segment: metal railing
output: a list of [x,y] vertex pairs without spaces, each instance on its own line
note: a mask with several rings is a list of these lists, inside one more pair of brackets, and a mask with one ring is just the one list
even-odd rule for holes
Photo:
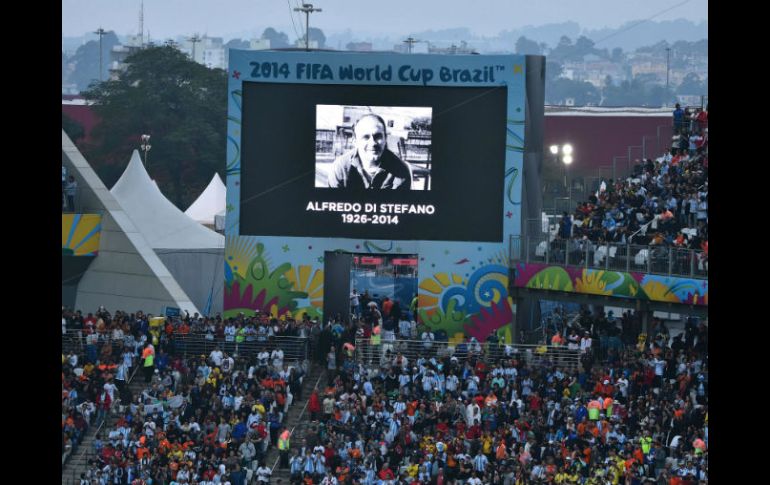
[[600,244],[588,241],[576,240],[553,239],[548,235],[523,238],[511,235],[509,242],[509,253],[511,262],[542,263],[567,266],[573,266],[612,271],[639,272],[650,274],[699,278],[708,278],[708,257],[703,251],[666,246],[607,243]]
[[[495,344],[487,342],[458,344],[447,342],[435,341],[431,342],[429,348],[422,340],[407,340],[401,339],[387,340],[383,338],[380,343],[375,345],[368,339],[355,339],[355,360],[367,366],[380,366],[397,363],[399,353],[407,359],[407,365],[412,366],[421,358],[428,359],[434,358],[438,360],[447,357],[456,357],[461,365],[471,356],[475,356],[487,362],[493,363],[503,359],[514,359],[525,362],[532,366],[551,366],[556,365],[566,368],[576,368],[580,362],[580,352],[563,346],[517,344]],[[505,347],[509,347],[507,354]]]
[[[188,334],[173,334],[172,338],[167,338],[169,343],[164,347],[170,355],[180,355],[184,357],[199,355],[208,356],[214,349],[218,348],[229,354],[243,356],[254,357],[263,350],[270,352],[277,348],[283,349],[285,362],[305,361],[309,359],[311,342],[309,337],[277,336],[269,337],[264,341],[256,340],[239,342],[227,341],[223,338],[207,338],[206,334],[196,333]],[[62,337],[62,352],[66,353],[70,352],[81,353],[87,351],[86,333],[79,330],[68,330]],[[115,341],[110,334],[102,334],[95,345],[98,357],[104,343],[110,342],[116,345],[126,343],[125,337]]]

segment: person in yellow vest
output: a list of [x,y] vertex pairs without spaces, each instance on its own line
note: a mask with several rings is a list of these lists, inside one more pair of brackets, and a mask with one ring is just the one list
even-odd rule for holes
[[279,469],[288,469],[289,467],[290,432],[285,426],[282,426],[279,433],[278,442],[278,447],[280,455],[279,465]]
[[599,419],[600,411],[602,407],[602,401],[598,397],[595,399],[588,402],[587,408],[588,412],[588,416],[591,421],[595,421]]
[[371,364],[373,359],[375,355],[379,358],[380,353],[381,335],[381,326],[378,325],[373,328],[370,338],[370,350],[369,363]]
[[606,397],[603,402],[603,408],[605,409],[607,418],[611,418],[613,414],[613,406],[614,400],[610,397]]
[[649,454],[651,448],[652,442],[652,438],[649,430],[645,430],[644,435],[640,440],[640,444],[642,449],[642,451],[645,456]]
[[142,353],[143,365],[143,370],[145,379],[145,383],[149,383],[151,381],[154,371],[154,361],[155,353],[154,348],[152,344],[147,344]]

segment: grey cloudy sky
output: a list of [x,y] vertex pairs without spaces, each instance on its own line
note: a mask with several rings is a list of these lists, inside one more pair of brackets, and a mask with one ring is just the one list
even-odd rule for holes
[[[311,26],[321,27],[327,34],[351,30],[358,35],[401,35],[432,29],[466,27],[478,35],[496,35],[502,30],[575,20],[583,28],[617,27],[629,21],[647,19],[654,16],[655,21],[683,18],[697,23],[708,19],[708,0],[441,0],[314,0],[314,6],[323,8],[323,12],[311,15]],[[301,0],[144,0],[145,31],[149,30],[153,39],[163,39],[195,32],[218,36],[247,32],[259,35],[267,25],[283,31],[295,38],[292,15],[298,31],[302,30],[304,15],[289,11],[300,4]],[[138,33],[140,0],[62,0],[62,35],[67,36],[80,36],[101,26],[122,35]]]

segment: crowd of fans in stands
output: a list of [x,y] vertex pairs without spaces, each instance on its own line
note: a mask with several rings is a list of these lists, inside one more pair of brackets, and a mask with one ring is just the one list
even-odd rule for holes
[[573,214],[564,213],[553,246],[558,246],[562,240],[574,246],[566,250],[578,253],[586,241],[601,244],[609,243],[666,246],[703,251],[707,259],[708,251],[708,146],[707,109],[698,112],[693,120],[686,120],[683,110],[677,106],[682,115],[674,117],[674,135],[670,152],[654,160],[648,159],[636,164],[631,175],[622,180],[610,180],[585,202],[578,204]]
[[[535,483],[588,484],[642,484],[645,480],[663,484],[707,483],[708,408],[707,327],[689,319],[684,334],[672,339],[664,323],[654,320],[651,337],[638,340],[638,323],[629,312],[619,320],[584,313],[578,321],[562,329],[551,341],[555,345],[575,346],[582,356],[580,368],[568,368],[555,363],[531,366],[521,353],[482,351],[480,346],[468,345],[467,359],[449,355],[439,357],[429,339],[424,339],[414,362],[399,352],[390,353],[373,368],[354,361],[349,350],[356,334],[377,335],[378,326],[365,317],[363,323],[348,324],[328,355],[329,386],[311,397],[308,407],[315,424],[289,462],[293,483],[513,484]],[[598,341],[608,341],[619,336],[628,344],[607,351],[605,359],[598,359]]]
[[[576,368],[556,361],[534,364],[490,335],[486,352],[476,341],[466,342],[463,353],[438,353],[430,328],[382,314],[380,305],[366,305],[360,318],[348,323],[335,319],[325,325],[317,322],[265,319],[278,333],[293,327],[298,334],[314,335],[315,360],[327,366],[327,387],[312,391],[306,408],[312,423],[287,464],[294,483],[310,484],[523,484],[527,483],[642,484],[645,480],[665,485],[707,483],[708,451],[708,371],[706,326],[689,319],[684,334],[672,339],[664,323],[655,320],[649,338],[639,338],[640,324],[629,312],[620,318],[585,313],[577,320],[557,330],[550,343],[579,350],[582,364]],[[62,355],[64,446],[83,438],[85,423],[99,421],[114,400],[119,400],[117,425],[103,429],[95,442],[95,457],[81,483],[176,484],[270,483],[271,464],[263,461],[270,446],[274,446],[290,401],[302,399],[299,379],[306,370],[262,355],[232,355],[218,347],[208,355],[183,358],[174,346],[174,337],[182,327],[199,328],[209,319],[194,317],[172,320],[159,337],[152,333],[148,315],[100,312],[86,317],[63,311],[63,328],[77,329],[95,345],[81,354]],[[417,339],[419,347],[411,359],[395,350],[369,365],[354,356],[355,345],[378,336]],[[142,395],[133,395],[125,382],[134,365],[146,367],[149,355],[153,372]],[[242,328],[255,319],[241,317],[212,325]],[[224,345],[224,329],[213,337]],[[619,338],[621,345],[605,345]]]
[[[229,483],[233,485],[248,483],[252,477],[269,475],[270,467],[264,460],[270,447],[276,445],[276,439],[292,400],[301,399],[301,380],[306,371],[300,363],[289,368],[281,347],[264,345],[261,351],[234,355],[227,350],[249,338],[243,328],[261,328],[252,335],[256,343],[263,335],[304,335],[312,324],[309,320],[273,319],[261,315],[253,318],[240,317],[232,319],[191,317],[164,319],[161,325],[154,326],[152,315],[117,312],[113,315],[102,308],[95,314],[82,315],[65,309],[62,314],[62,332],[82,339],[83,351],[62,353],[62,453],[73,450],[82,439],[89,425],[98,425],[110,409],[120,416],[116,425],[102,428],[95,442],[96,457],[90,460],[88,469],[81,478],[81,483],[115,484]],[[197,331],[202,338],[211,333],[215,349],[208,355],[185,356],[182,335]],[[127,383],[134,365],[139,366],[145,387],[141,394],[133,395]]]

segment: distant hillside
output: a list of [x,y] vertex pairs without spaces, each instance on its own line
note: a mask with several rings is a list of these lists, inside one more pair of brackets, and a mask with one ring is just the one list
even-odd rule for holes
[[692,42],[708,38],[708,22],[704,21],[697,24],[683,19],[655,22],[646,21],[638,25],[634,26],[638,21],[629,22],[616,29],[585,30],[581,33],[595,42],[607,38],[597,46],[603,48],[621,47],[626,51],[649,45],[664,40],[671,44],[677,41],[687,41]]
[[[708,38],[708,21],[697,23],[682,19],[670,21],[631,21],[617,28],[592,29],[584,29],[576,22],[553,23],[536,26],[530,25],[510,30],[505,30],[494,36],[480,36],[463,27],[415,32],[411,34],[414,38],[440,46],[465,42],[482,53],[501,52],[514,52],[516,40],[523,36],[538,43],[545,43],[550,48],[555,48],[561,37],[566,36],[574,40],[583,35],[598,43],[597,48],[612,50],[616,47],[620,47],[625,51],[632,51],[639,47],[652,45],[664,40],[671,44],[677,41],[696,41]],[[342,47],[352,41],[373,41],[374,47],[391,49],[393,45],[402,43],[404,37],[387,36],[374,36],[348,30],[344,32],[333,32],[328,35],[329,45],[334,48]]]

